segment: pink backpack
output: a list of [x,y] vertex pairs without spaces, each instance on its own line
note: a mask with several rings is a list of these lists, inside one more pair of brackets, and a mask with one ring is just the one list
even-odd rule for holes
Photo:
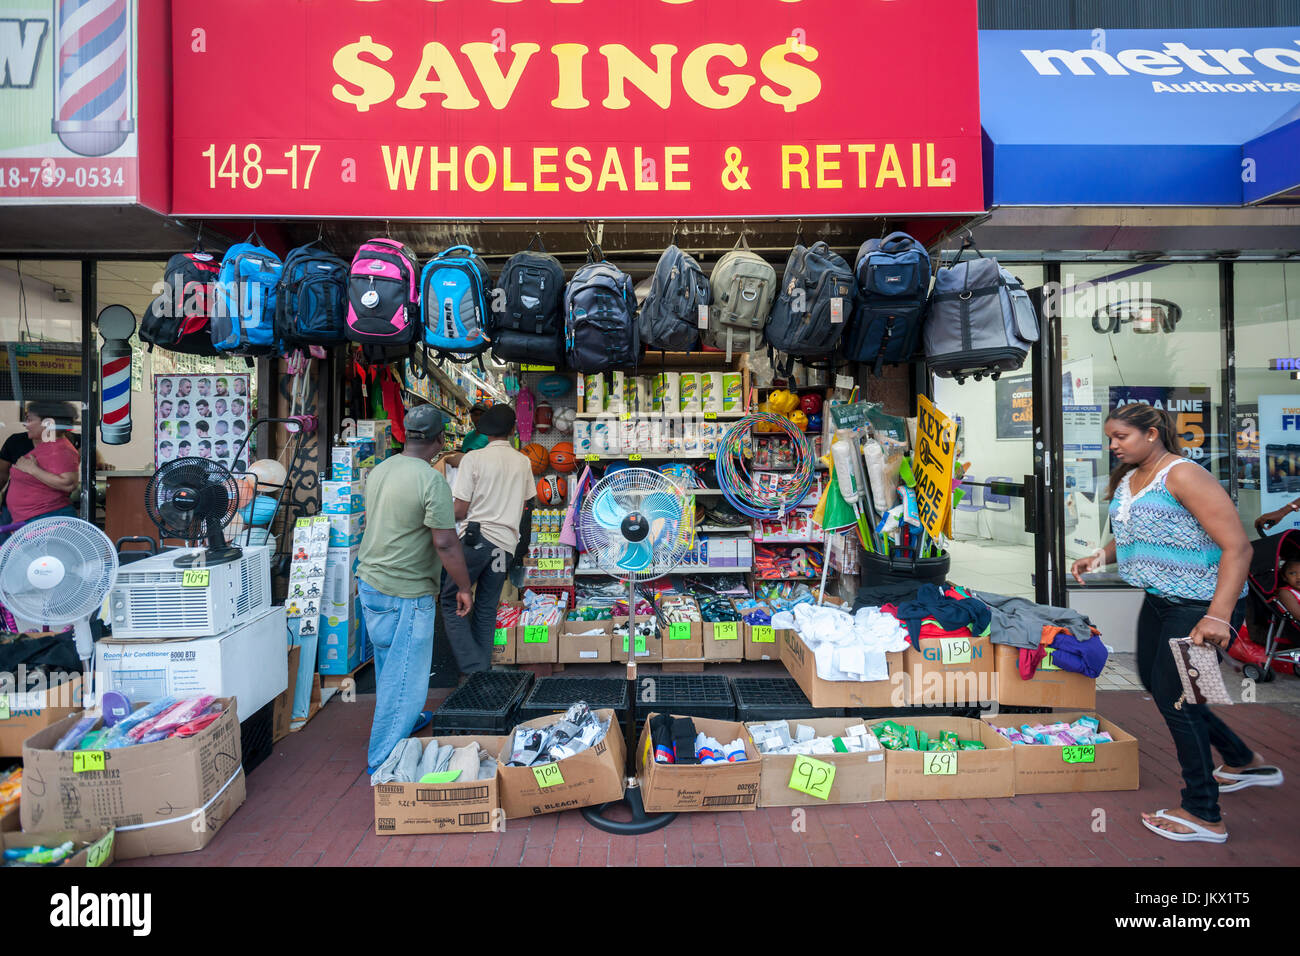
[[419,264],[400,242],[385,238],[376,238],[364,243],[357,252],[351,264],[348,282],[349,305],[346,318],[346,335],[348,340],[372,346],[413,346],[420,337]]

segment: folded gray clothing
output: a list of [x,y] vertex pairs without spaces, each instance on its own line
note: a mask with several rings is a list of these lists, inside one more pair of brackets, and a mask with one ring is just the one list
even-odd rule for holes
[[486,780],[494,778],[497,772],[497,757],[485,750],[480,752],[480,764],[477,779],[482,780]]
[[377,769],[371,779],[372,786],[380,784],[396,782],[414,782],[417,778],[416,774],[420,764],[423,748],[422,742],[414,738],[407,738],[399,742],[387,759]]
[[432,769],[428,772],[437,773],[442,773],[447,771],[450,767],[450,763],[455,749],[453,745],[448,744],[437,748],[435,758],[432,759],[431,763]]
[[436,767],[440,753],[440,748],[436,739],[430,739],[426,745],[413,782],[417,782],[427,774],[436,772]]
[[480,749],[478,743],[472,743],[456,749],[450,760],[448,771],[455,772],[459,774],[455,779],[459,781],[477,779],[480,764],[479,755]]
[[1077,640],[1084,641],[1092,638],[1091,623],[1088,618],[1071,609],[1038,604],[1022,597],[1008,596],[984,592],[971,591],[971,595],[988,606],[991,613],[990,638],[993,643],[1034,650],[1039,647],[1044,626],[1065,627]]

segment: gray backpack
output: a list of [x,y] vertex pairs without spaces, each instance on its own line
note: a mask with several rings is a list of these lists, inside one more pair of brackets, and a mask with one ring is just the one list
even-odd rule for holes
[[777,283],[775,268],[750,249],[743,234],[732,250],[724,254],[714,266],[710,279],[714,301],[710,309],[708,329],[702,337],[706,344],[725,351],[729,362],[733,351],[753,352],[763,348],[763,333],[776,295]]
[[709,281],[695,259],[674,245],[669,245],[660,257],[653,277],[650,291],[641,309],[639,327],[641,344],[650,350],[688,351],[696,346],[699,335],[699,310],[701,306],[707,307],[711,301]]
[[1031,346],[1039,339],[1038,319],[1033,305],[1022,283],[994,259],[982,257],[938,269],[923,331],[925,357],[929,370],[940,377],[953,378],[960,385],[968,375],[978,381],[986,374],[995,380],[1003,371],[1014,371],[1021,367]]

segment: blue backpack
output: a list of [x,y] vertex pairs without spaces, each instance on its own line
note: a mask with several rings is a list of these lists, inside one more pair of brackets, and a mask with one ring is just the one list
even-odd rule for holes
[[872,364],[872,373],[879,376],[885,363],[896,364],[908,362],[916,352],[930,285],[931,263],[924,245],[901,230],[881,239],[869,239],[859,250],[855,270],[856,300],[851,324],[844,337],[844,352],[849,361]]
[[282,272],[282,262],[270,249],[248,242],[231,245],[223,258],[218,281],[219,290],[210,324],[213,345],[219,352],[247,356],[261,356],[277,354],[275,322],[278,287]]
[[424,331],[423,344],[443,357],[450,356],[463,360],[479,355],[491,346],[491,341],[487,333],[488,315],[487,291],[490,285],[490,278],[486,264],[470,246],[458,245],[441,252],[425,265],[421,279],[421,296]]
[[348,308],[348,284],[350,264],[321,246],[317,241],[293,250],[286,256],[277,295],[276,334],[283,350],[312,345],[332,346],[346,342],[346,319]]

